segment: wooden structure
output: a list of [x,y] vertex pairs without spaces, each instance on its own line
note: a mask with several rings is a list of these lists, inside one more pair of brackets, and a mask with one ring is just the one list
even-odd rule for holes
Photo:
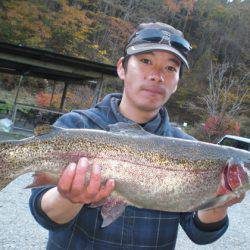
[[[67,92],[68,85],[76,83],[89,81],[91,83],[96,85],[95,88],[92,106],[97,103],[101,94],[103,86],[103,78],[106,76],[117,76],[116,67],[111,65],[89,61],[89,60],[72,57],[43,50],[0,42],[0,72],[20,75],[18,86],[14,100],[13,99],[14,107],[12,113],[12,120],[14,124],[18,107],[22,106],[49,112],[62,114],[65,99]],[[18,102],[19,91],[25,77],[30,76],[60,81],[64,82],[64,86],[60,104],[60,110],[53,110]]]

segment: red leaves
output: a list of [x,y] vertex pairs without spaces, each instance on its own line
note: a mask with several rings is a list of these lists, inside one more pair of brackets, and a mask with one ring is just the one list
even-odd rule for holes
[[61,94],[55,94],[53,95],[53,99],[51,100],[52,95],[49,93],[43,92],[39,92],[36,96],[36,103],[38,106],[47,107],[51,106],[52,107],[59,108],[61,98]]
[[240,130],[240,126],[238,120],[237,122],[235,118],[229,116],[225,116],[215,115],[217,116],[212,116],[207,119],[204,125],[204,131],[208,136],[208,137],[212,138],[212,141],[223,136],[223,135],[228,134],[239,135]]

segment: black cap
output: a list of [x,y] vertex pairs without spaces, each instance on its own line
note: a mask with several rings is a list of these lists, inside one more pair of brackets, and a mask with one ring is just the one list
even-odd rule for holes
[[184,39],[183,33],[179,30],[167,24],[159,22],[155,23],[143,23],[139,25],[134,33],[130,37],[124,51],[124,55],[133,55],[147,52],[156,50],[160,50],[167,51],[173,54],[188,68],[189,66],[187,59],[187,54],[192,49],[188,41]]

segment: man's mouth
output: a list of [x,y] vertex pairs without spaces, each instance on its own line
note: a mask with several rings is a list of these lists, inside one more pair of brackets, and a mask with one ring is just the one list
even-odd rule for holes
[[149,92],[153,94],[157,94],[164,95],[165,93],[165,89],[163,87],[159,86],[150,86],[148,87],[144,87],[143,90]]

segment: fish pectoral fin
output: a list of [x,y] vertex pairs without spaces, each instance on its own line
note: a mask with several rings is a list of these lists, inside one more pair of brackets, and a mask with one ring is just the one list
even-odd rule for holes
[[60,175],[45,171],[36,171],[33,175],[33,182],[29,185],[24,188],[33,188],[48,185],[57,185],[59,178],[59,176]]
[[122,200],[112,199],[108,199],[102,207],[101,211],[102,219],[103,217],[103,222],[101,226],[102,228],[108,226],[121,216],[125,210],[127,203]]
[[119,122],[117,123],[108,125],[108,126],[110,130],[108,131],[115,133],[123,133],[129,135],[134,135],[147,136],[152,135],[152,134],[144,130],[140,125],[136,123],[131,123]]

